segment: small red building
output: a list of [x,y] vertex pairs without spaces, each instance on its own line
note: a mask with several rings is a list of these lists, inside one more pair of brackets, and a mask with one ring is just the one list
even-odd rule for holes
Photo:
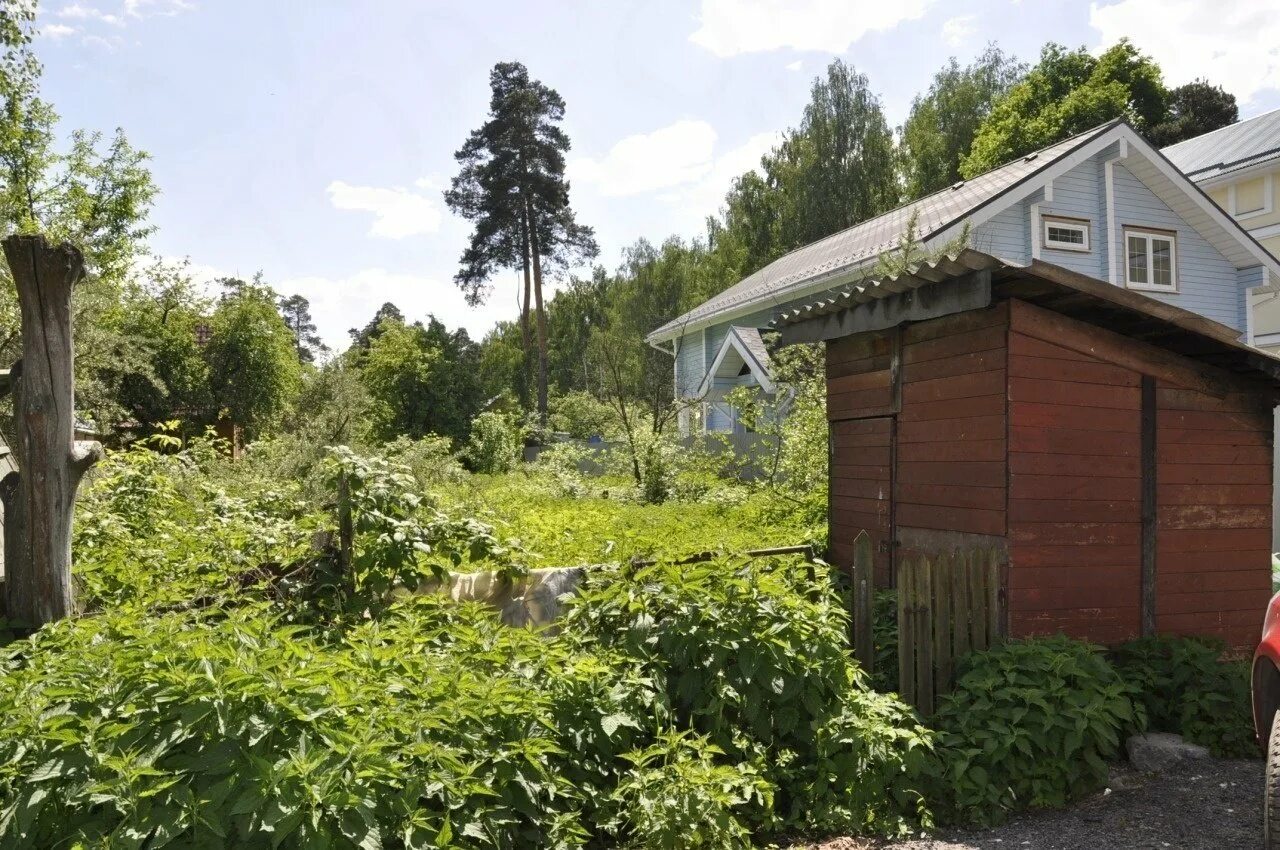
[[1216,635],[1239,647],[1254,643],[1271,591],[1272,409],[1280,394],[1280,360],[1238,341],[1238,332],[1196,314],[1039,260],[1020,267],[972,250],[899,276],[860,282],[779,318],[783,343],[826,341],[831,455],[829,505],[831,550],[836,563],[848,566],[853,538],[866,528],[876,544],[876,584],[891,584],[895,560],[913,552],[933,554],[977,546],[999,548],[1008,563],[1001,578],[1002,629],[1013,637],[1060,632],[1106,644],[1152,633]]

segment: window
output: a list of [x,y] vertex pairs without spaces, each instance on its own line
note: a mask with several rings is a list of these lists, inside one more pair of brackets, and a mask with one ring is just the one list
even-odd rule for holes
[[1046,217],[1043,222],[1044,232],[1044,247],[1053,249],[1086,252],[1090,251],[1089,225],[1087,221]]
[[1126,282],[1129,288],[1156,291],[1176,291],[1176,238],[1174,233],[1125,229],[1126,257]]

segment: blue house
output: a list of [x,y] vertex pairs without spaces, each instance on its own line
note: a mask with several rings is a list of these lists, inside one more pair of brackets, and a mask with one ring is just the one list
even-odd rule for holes
[[724,396],[738,386],[757,386],[767,395],[775,393],[769,356],[761,336],[784,312],[811,305],[826,292],[858,301],[858,286],[874,269],[880,256],[895,247],[913,215],[925,250],[946,246],[968,231],[968,246],[1012,266],[1049,263],[1205,316],[1234,330],[1242,341],[1250,342],[1249,298],[1280,291],[1280,263],[1216,203],[1126,123],[1118,119],[791,252],[650,334],[647,342],[674,355],[676,400],[685,403],[681,431],[739,432],[742,426]]

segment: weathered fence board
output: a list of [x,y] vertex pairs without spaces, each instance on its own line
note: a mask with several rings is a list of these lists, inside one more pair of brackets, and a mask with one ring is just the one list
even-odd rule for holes
[[867,531],[863,530],[856,537],[853,546],[854,555],[851,582],[853,643],[856,657],[863,669],[869,674],[873,669],[875,652],[872,622],[873,614],[872,591],[874,556],[871,538]]
[[979,549],[927,557],[919,555],[902,557],[897,565],[899,657],[899,691],[902,698],[926,715],[933,713],[939,698],[951,690],[958,660],[968,652],[987,648],[1001,637],[1003,618],[1000,605],[1001,554],[993,549]]

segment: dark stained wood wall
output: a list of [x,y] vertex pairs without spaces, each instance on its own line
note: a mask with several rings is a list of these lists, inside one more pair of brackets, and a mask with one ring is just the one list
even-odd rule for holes
[[830,435],[829,542],[833,563],[848,570],[852,564],[854,538],[863,528],[871,535],[876,567],[875,581],[880,588],[889,586],[892,492],[894,386],[896,347],[895,333],[865,334],[833,341],[826,348],[826,366]]
[[1140,374],[1056,343],[1071,342],[1082,348],[1081,339],[1065,339],[1058,326],[1050,330],[1037,321],[1039,315],[1014,305],[1009,336],[1010,475],[1009,504],[1009,589],[1010,633],[1016,636],[1062,632],[1100,642],[1118,642],[1140,634],[1141,580]]
[[[1015,635],[1063,632],[1098,642],[1114,643],[1142,632],[1142,375],[1111,360],[1125,357],[1137,344],[1117,334],[1013,301],[1011,308],[1009,363],[1010,453],[1009,457],[1010,631]],[[1170,354],[1154,384],[1155,431],[1154,625],[1157,633],[1215,635],[1240,648],[1253,644],[1270,594],[1272,419],[1269,400],[1224,372],[1214,395],[1187,387],[1203,387],[1204,370]],[[1178,374],[1180,361],[1188,366],[1181,382],[1167,376]]]
[[1217,635],[1236,647],[1250,647],[1258,640],[1261,618],[1271,594],[1272,415],[1269,406],[1255,395],[1234,392],[1221,399],[1161,382],[1157,383],[1157,573],[1156,624],[1158,632]]
[[972,311],[906,327],[902,335],[903,380],[898,430],[895,521],[899,529],[925,529],[1004,537],[1006,529],[1006,418],[1005,407],[1007,307],[1002,305],[986,310]]

